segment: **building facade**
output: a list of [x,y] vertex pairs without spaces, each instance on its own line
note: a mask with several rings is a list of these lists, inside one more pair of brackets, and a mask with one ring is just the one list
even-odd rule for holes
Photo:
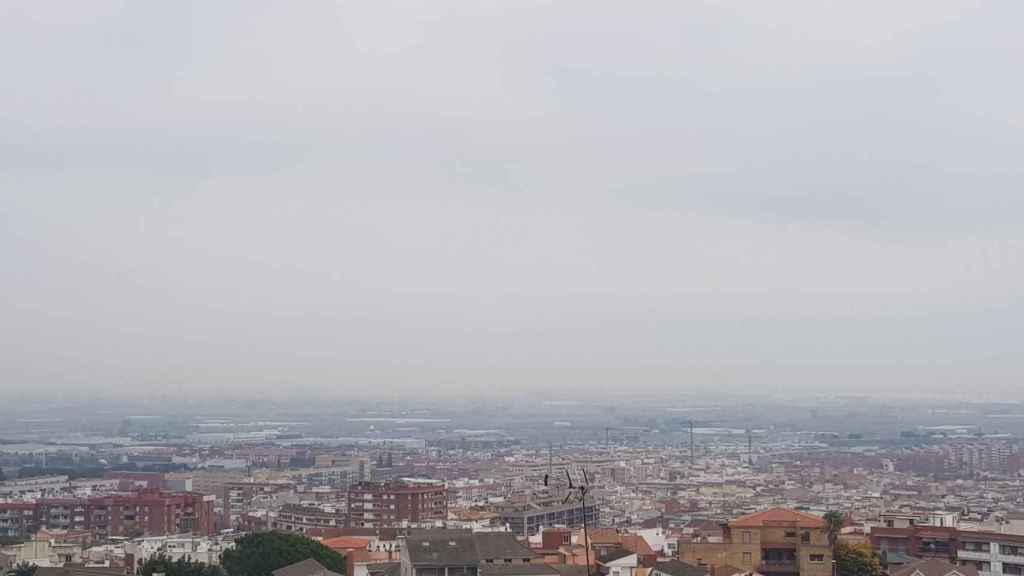
[[830,576],[832,572],[832,555],[825,521],[821,517],[781,508],[777,508],[734,519],[723,526],[723,535],[720,542],[679,542],[679,560],[711,568],[730,566],[771,576]]
[[954,563],[962,567],[975,568],[980,576],[1024,576],[1024,535],[986,531],[960,530],[954,528],[915,525],[900,528],[873,527],[870,534],[871,545],[883,558],[892,554],[902,554],[925,559],[936,559]]
[[600,507],[596,501],[588,501],[586,506],[574,502],[564,503],[556,498],[551,499],[534,500],[521,504],[503,506],[497,507],[498,519],[499,523],[507,525],[512,533],[523,537],[536,535],[545,527],[560,527],[575,528],[583,526],[585,521],[589,526],[596,526],[600,519]]
[[347,495],[348,522],[350,526],[375,528],[444,521],[447,517],[447,490],[444,482],[399,480],[386,482],[361,482],[350,486]]
[[341,528],[345,526],[346,520],[346,513],[336,510],[290,504],[285,504],[276,514],[270,523],[271,529],[293,532],[306,533],[314,529],[322,529]]
[[192,493],[143,492],[137,494],[84,498],[44,499],[34,502],[0,504],[0,533],[15,536],[25,536],[42,529],[57,530],[87,530],[99,539],[111,537],[159,536],[179,534],[212,535],[214,531],[213,497]]

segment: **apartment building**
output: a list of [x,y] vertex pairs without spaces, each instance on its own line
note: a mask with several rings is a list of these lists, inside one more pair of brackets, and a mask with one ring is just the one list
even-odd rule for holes
[[832,555],[828,540],[826,523],[821,517],[783,508],[776,508],[734,519],[724,525],[721,539],[679,543],[679,560],[689,563],[712,568],[731,566],[772,576],[830,576],[832,572]]
[[34,502],[0,502],[0,536],[23,538],[36,532],[40,527],[39,508]]
[[894,526],[872,527],[870,534],[870,543],[883,558],[891,554],[906,555],[924,559],[938,559],[953,562],[956,558],[960,531],[955,528],[949,527],[926,526],[909,523],[902,524],[892,519]]
[[958,536],[956,552],[957,565],[976,568],[980,576],[1024,576],[1024,536],[1020,535],[985,532],[961,531]]
[[512,533],[524,537],[536,535],[545,527],[562,527],[575,528],[583,526],[584,522],[591,526],[596,526],[600,518],[600,507],[596,499],[589,499],[585,507],[576,502],[566,502],[556,496],[548,498],[532,498],[522,503],[500,505],[496,507],[499,523],[507,525]]
[[937,559],[976,569],[980,576],[1024,576],[1024,535],[985,531],[969,531],[943,527],[916,525],[902,528],[872,527],[870,538],[872,545],[878,553],[884,557],[894,553],[926,559]]
[[346,516],[344,512],[338,510],[291,504],[285,504],[276,514],[269,524],[272,529],[292,532],[307,533],[315,529],[335,529],[344,527],[346,522]]
[[143,492],[135,494],[84,498],[53,498],[30,502],[0,504],[0,533],[15,536],[26,536],[41,529],[60,530],[88,530],[98,538],[140,536],[155,536],[190,533],[198,535],[214,534],[213,497],[189,493]]
[[349,525],[353,527],[362,527],[375,528],[397,526],[405,524],[444,521],[447,517],[447,490],[443,481],[404,479],[387,482],[360,482],[349,487],[347,498],[347,508]]

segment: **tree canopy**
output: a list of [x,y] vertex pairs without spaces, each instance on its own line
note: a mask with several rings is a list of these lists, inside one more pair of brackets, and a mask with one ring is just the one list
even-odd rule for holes
[[8,573],[12,576],[34,576],[38,566],[24,561],[14,566]]
[[873,549],[866,545],[852,545],[841,542],[837,542],[834,547],[834,558],[839,576],[880,576],[882,571],[879,560]]
[[828,537],[830,546],[835,546],[844,523],[845,519],[842,512],[836,510],[832,510],[825,513],[823,517],[827,525]]
[[298,534],[275,532],[265,532],[247,535],[237,540],[233,549],[226,550],[222,556],[221,565],[229,576],[270,576],[271,572],[285,566],[311,558],[317,561],[327,569],[343,575],[345,571],[345,557],[320,543]]

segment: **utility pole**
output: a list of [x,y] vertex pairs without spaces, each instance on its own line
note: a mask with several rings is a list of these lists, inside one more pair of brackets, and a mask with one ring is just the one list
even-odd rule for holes
[[748,450],[747,454],[748,458],[748,465],[753,466],[752,453],[752,431],[749,427],[747,430],[748,442]]
[[548,477],[550,478],[552,474],[552,443],[549,439],[548,444]]
[[589,535],[587,517],[586,494],[589,489],[589,479],[584,468],[585,483],[581,488],[580,492],[583,511],[583,523],[585,543],[585,554],[587,570],[587,576],[591,576],[590,555]]
[[691,419],[689,422],[690,455],[691,467],[695,466],[695,454],[694,433],[694,429],[693,422]]

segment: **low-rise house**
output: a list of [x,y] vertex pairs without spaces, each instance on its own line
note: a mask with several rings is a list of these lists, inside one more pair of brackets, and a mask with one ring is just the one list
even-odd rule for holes
[[978,576],[978,571],[972,566],[958,566],[951,563],[938,559],[927,559],[907,565],[896,571],[890,572],[890,576]]
[[342,576],[329,570],[314,559],[311,558],[280,568],[271,572],[272,576]]
[[429,537],[409,537],[400,552],[401,576],[478,576],[480,560],[472,534],[451,533]]
[[636,576],[638,568],[640,568],[638,556],[637,554],[621,547],[614,549],[608,550],[601,555],[597,560],[597,565],[602,573],[611,576]]
[[663,562],[657,562],[651,569],[650,576],[711,576],[708,568],[676,560],[670,560]]

